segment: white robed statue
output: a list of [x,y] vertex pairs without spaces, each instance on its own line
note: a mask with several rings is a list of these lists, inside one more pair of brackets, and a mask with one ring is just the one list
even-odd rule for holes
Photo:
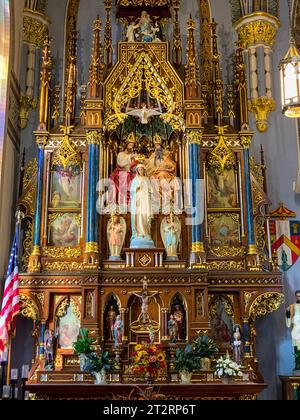
[[130,192],[131,198],[131,221],[132,229],[131,248],[137,249],[154,248],[154,243],[151,237],[151,222],[153,217],[152,206],[152,192],[151,183],[146,174],[146,169],[144,165],[137,165],[137,174],[132,183]]

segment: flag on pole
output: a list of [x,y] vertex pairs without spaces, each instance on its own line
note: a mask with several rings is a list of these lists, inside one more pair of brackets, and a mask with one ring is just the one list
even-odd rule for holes
[[16,323],[16,317],[18,314],[20,309],[19,300],[19,281],[18,258],[19,234],[19,222],[16,226],[16,230],[10,257],[6,278],[0,318],[0,352],[3,352],[9,341],[9,338],[15,333]]

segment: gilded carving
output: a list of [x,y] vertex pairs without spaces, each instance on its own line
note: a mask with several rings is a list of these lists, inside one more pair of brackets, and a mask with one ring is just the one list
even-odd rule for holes
[[44,271],[63,272],[77,272],[83,270],[83,263],[81,262],[46,262],[43,266]]
[[81,248],[63,247],[47,247],[43,249],[43,255],[44,257],[55,258],[65,258],[69,259],[74,258],[78,258],[82,255],[82,251]]
[[31,13],[30,16],[25,13],[23,20],[23,28],[24,42],[34,45],[41,48],[43,46],[44,40],[48,32],[48,27],[45,20],[44,16],[42,21],[40,14],[36,15]]
[[274,23],[264,19],[254,20],[248,22],[242,25],[238,30],[239,39],[241,43],[243,48],[246,49],[250,46],[259,44],[271,46],[272,47],[274,45],[279,25],[279,21],[273,17]]
[[207,160],[207,164],[209,168],[214,168],[219,171],[224,171],[224,169],[230,169],[235,167],[237,163],[237,159],[235,154],[228,146],[226,140],[224,136],[225,128],[227,127],[218,127],[219,131],[218,143],[214,149],[209,153]]
[[274,99],[265,97],[263,96],[264,97],[255,98],[249,101],[248,106],[250,112],[254,113],[256,122],[256,125],[259,132],[264,133],[267,131],[268,127],[268,118],[270,113],[275,111],[276,109],[276,102]]
[[21,294],[20,297],[20,313],[23,317],[31,319],[35,322],[39,319],[39,311],[37,306],[33,300],[33,299],[26,295]]
[[269,292],[271,293],[266,293],[259,296],[252,304],[249,310],[249,316],[256,320],[257,318],[265,316],[269,314],[278,310],[280,306],[284,303],[285,299],[283,294],[276,292]]
[[222,303],[228,316],[233,318],[234,314],[234,310],[233,308],[232,301],[233,297],[232,297],[225,295],[219,295],[215,296],[210,294],[209,299],[209,312],[210,318],[213,318],[217,311],[217,307],[219,303]]
[[60,318],[64,317],[66,313],[69,306],[71,305],[74,313],[77,318],[81,320],[81,313],[80,309],[81,301],[81,297],[77,298],[71,297],[72,298],[67,298],[62,301],[59,305],[56,311],[56,318]]
[[223,258],[230,257],[228,258],[241,257],[245,256],[246,252],[247,251],[245,247],[231,247],[227,246],[229,247],[222,247],[210,248],[209,250],[209,254],[216,257]]
[[71,165],[78,166],[82,166],[82,157],[79,151],[75,148],[70,139],[71,130],[75,127],[69,126],[71,127],[65,127],[61,126],[63,133],[63,137],[62,142],[59,147],[59,148],[54,151],[52,158],[52,167],[59,166],[66,168]]
[[209,270],[216,271],[232,271],[230,270],[237,271],[241,271],[245,269],[245,265],[243,261],[208,261],[207,263],[207,267]]

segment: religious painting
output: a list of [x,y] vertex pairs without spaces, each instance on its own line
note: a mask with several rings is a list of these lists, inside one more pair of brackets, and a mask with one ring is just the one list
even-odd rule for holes
[[76,214],[68,213],[63,214],[51,214],[49,217],[49,242],[51,246],[60,247],[70,247],[79,245],[80,238],[81,224],[80,219],[81,219],[80,215]]
[[233,308],[229,301],[225,297],[220,295],[211,299],[209,308],[210,316],[211,320],[210,321],[212,333],[214,339],[219,345],[230,346],[232,335],[234,322],[233,317],[234,313]]
[[224,171],[220,172],[213,170],[209,170],[207,174],[207,204],[208,208],[213,209],[220,209],[235,208],[239,207],[238,192],[238,185],[236,173],[234,169],[225,169]]
[[59,318],[58,323],[58,341],[60,349],[71,350],[73,347],[73,343],[76,341],[80,331],[80,320],[78,316],[75,306],[74,302],[70,301],[67,307],[63,316]]
[[209,222],[210,238],[212,247],[238,247],[240,244],[240,215],[235,213],[225,214],[211,214],[208,216]]
[[70,209],[77,208],[81,206],[81,189],[82,179],[81,170],[79,166],[71,167],[66,169],[62,168],[56,168],[52,175],[51,184],[50,202],[49,207],[53,209],[62,209],[66,208]]

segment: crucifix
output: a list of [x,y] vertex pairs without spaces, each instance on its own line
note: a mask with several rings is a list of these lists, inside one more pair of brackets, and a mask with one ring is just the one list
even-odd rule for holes
[[149,312],[149,304],[151,299],[160,294],[159,293],[158,291],[148,292],[148,282],[146,276],[143,281],[143,287],[142,292],[129,292],[133,295],[141,299],[142,305],[142,310],[141,314],[139,318],[142,319],[142,323],[144,324],[148,324],[151,320]]

